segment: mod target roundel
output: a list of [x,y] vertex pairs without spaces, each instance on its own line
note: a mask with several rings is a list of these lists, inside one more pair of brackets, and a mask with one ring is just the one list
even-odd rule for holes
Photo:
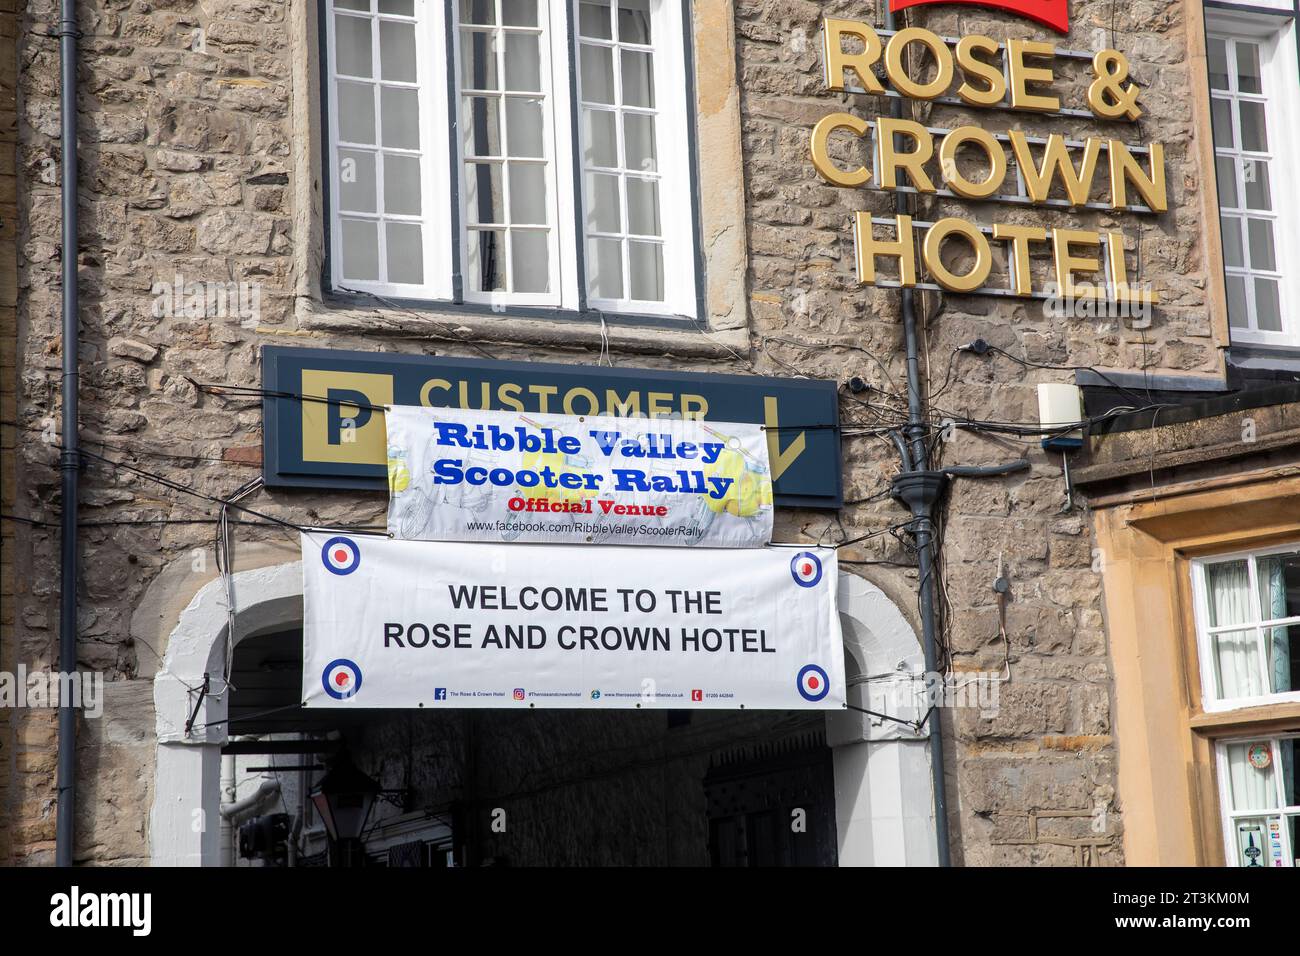
[[791,561],[791,571],[794,582],[801,587],[810,588],[818,584],[822,577],[822,565],[818,557],[812,553],[807,551],[797,553]]
[[806,701],[817,702],[826,697],[830,688],[829,679],[824,669],[814,664],[809,664],[800,669],[797,679],[797,686],[800,694]]
[[322,672],[322,683],[327,694],[334,699],[342,700],[350,698],[358,692],[362,683],[362,673],[357,664],[349,659],[340,658],[329,663]]
[[355,571],[359,565],[361,556],[358,547],[355,542],[346,537],[339,536],[332,538],[326,542],[322,550],[322,561],[326,569],[332,573],[339,575],[348,575]]

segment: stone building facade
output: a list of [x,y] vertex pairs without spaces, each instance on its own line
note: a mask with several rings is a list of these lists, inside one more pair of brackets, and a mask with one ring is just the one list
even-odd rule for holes
[[[690,323],[645,324],[585,313],[556,320],[529,310],[450,310],[330,291],[327,270],[329,177],[323,144],[321,9],[314,0],[95,0],[80,6],[81,424],[85,448],[78,666],[107,675],[104,718],[81,721],[76,860],[95,864],[143,864],[155,856],[158,736],[178,715],[157,713],[155,683],[183,613],[220,574],[213,549],[218,503],[260,472],[263,417],[261,396],[211,386],[259,386],[261,348],[282,345],[695,371],[860,380],[867,388],[842,391],[842,423],[897,421],[904,411],[905,356],[897,290],[860,285],[854,272],[853,214],[894,215],[892,193],[830,186],[807,159],[812,126],[831,111],[887,114],[884,98],[825,90],[820,20],[831,15],[883,23],[871,5],[795,0],[698,0],[690,5],[704,310]],[[943,427],[944,420],[1038,423],[1037,384],[1075,382],[1080,367],[1157,382],[1222,382],[1229,336],[1219,240],[1206,76],[1204,20],[1200,0],[1076,0],[1067,38],[1011,14],[974,6],[921,6],[899,14],[899,25],[1126,53],[1146,112],[1133,124],[905,101],[905,114],[932,128],[963,124],[1164,145],[1169,211],[1135,217],[1101,209],[1039,209],[916,196],[913,217],[1128,230],[1130,271],[1162,292],[1149,328],[1110,318],[1060,319],[1034,300],[929,292],[917,296],[935,467],[1029,459],[1030,469],[1002,477],[954,483],[941,517],[941,658],[950,673],[1007,672],[996,711],[943,709],[953,861],[966,865],[1123,865],[1127,822],[1118,779],[1115,687],[1091,514],[1081,500],[1068,507],[1060,459],[1030,438]],[[58,443],[60,337],[59,142],[57,7],[47,0],[0,11],[0,41],[17,55],[0,84],[0,235],[0,383],[3,540],[0,664],[57,667]],[[699,826],[626,848],[577,823],[626,795],[687,808],[702,798],[662,783],[665,765],[696,783],[739,732],[733,727],[686,755],[638,716],[581,726],[521,721],[478,728],[506,750],[480,759],[519,762],[521,780],[556,760],[598,774],[591,754],[643,733],[645,753],[608,775],[606,788],[555,789],[547,829],[497,852],[521,861],[582,861],[545,846],[620,846],[594,861],[708,862]],[[842,510],[781,509],[777,542],[840,542],[844,568],[874,584],[919,634],[915,553],[887,485],[899,462],[887,438],[845,433]],[[17,864],[51,861],[55,827],[55,711],[28,709],[0,713],[0,859]],[[355,731],[373,744],[368,772],[436,799],[464,798],[465,769],[451,756],[468,731],[454,723],[412,732],[406,716]],[[311,525],[382,525],[384,494],[276,489],[243,502],[270,516]],[[160,312],[157,286],[174,279],[257,287],[256,314]],[[235,570],[252,572],[293,562],[297,543],[283,528],[236,524]],[[1061,100],[1082,103],[1088,61],[1069,61],[1056,81]],[[477,784],[496,795],[528,786],[487,774]],[[206,499],[165,487],[126,465],[192,488]],[[983,356],[959,349],[978,339],[996,348]]]

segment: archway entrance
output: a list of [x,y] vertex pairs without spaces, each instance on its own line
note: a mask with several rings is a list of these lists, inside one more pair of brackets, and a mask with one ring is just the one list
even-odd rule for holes
[[[930,815],[924,742],[855,715],[748,711],[346,711],[304,711],[297,707],[301,684],[300,572],[296,564],[235,574],[238,615],[230,692],[205,699],[200,733],[160,733],[157,789],[151,837],[155,861],[209,865],[237,860],[237,824],[282,813],[292,848],[270,858],[302,865],[324,862],[325,837],[304,794],[340,747],[386,791],[371,816],[364,839],[366,860],[374,865],[835,865],[839,863],[927,863],[923,822]],[[223,599],[210,584],[182,615],[154,689],[160,715],[195,704],[183,690],[220,671],[227,619]],[[887,657],[894,672],[919,662],[919,645],[897,609],[868,582],[847,576],[841,587],[850,673],[861,676]],[[901,802],[911,796],[914,806],[885,805],[872,775],[884,778]],[[850,700],[867,702],[862,686],[850,689]],[[194,832],[192,808],[200,809],[204,827]]]

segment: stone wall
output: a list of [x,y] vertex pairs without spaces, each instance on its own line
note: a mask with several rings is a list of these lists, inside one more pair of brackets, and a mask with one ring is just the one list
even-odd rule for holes
[[[82,419],[86,448],[217,496],[228,495],[260,467],[261,402],[201,392],[193,382],[259,384],[259,347],[278,344],[467,355],[474,352],[441,320],[320,303],[313,297],[320,251],[314,129],[295,127],[295,117],[312,117],[315,43],[307,40],[315,12],[301,0],[99,0],[82,6],[81,127]],[[996,717],[946,713],[955,857],[969,864],[1121,863],[1106,643],[1086,517],[1066,511],[1059,465],[1031,444],[960,434],[935,446],[942,463],[980,464],[1027,455],[1033,470],[1007,479],[956,483],[944,524],[942,559],[945,642],[956,671],[1011,668]],[[883,102],[822,92],[819,17],[869,15],[862,3],[735,0],[736,91],[723,90],[702,115],[738,108],[745,168],[722,171],[743,196],[747,302],[732,301],[740,282],[720,283],[709,313],[738,338],[614,328],[614,362],[629,365],[867,380],[873,409],[846,397],[844,419],[861,423],[899,405],[898,386],[905,378],[897,294],[854,284],[850,222],[855,209],[891,212],[890,196],[827,186],[807,162],[808,130],[823,115],[845,106],[872,117],[887,110]],[[1141,334],[1112,322],[1061,322],[1035,305],[969,296],[923,296],[925,367],[937,397],[935,413],[1034,422],[1036,381],[1070,381],[1070,372],[1024,368],[1004,358],[954,356],[953,348],[979,336],[1033,363],[1214,374],[1219,361],[1206,306],[1198,195],[1205,181],[1194,159],[1184,7],[1172,2],[1084,0],[1072,4],[1074,48],[1104,47],[1111,32],[1132,60],[1148,113],[1126,139],[1166,143],[1171,213],[1144,221],[1141,275],[1166,291],[1166,306]],[[132,638],[131,616],[160,572],[211,574],[214,506],[93,458],[84,473],[80,662],[124,683],[148,680],[163,649]],[[17,419],[31,428],[59,412],[58,65],[52,0],[32,0],[19,35],[19,275]],[[777,540],[810,541],[882,531],[906,516],[881,493],[898,463],[889,442],[858,435],[845,439],[846,508],[839,514],[787,511],[778,517]],[[8,738],[0,795],[11,789],[13,856],[18,861],[48,860],[53,836],[52,723],[33,713]],[[58,529],[38,525],[7,534],[6,552],[21,569],[11,652],[32,666],[52,667],[57,648]],[[596,363],[601,329],[580,324],[560,330],[493,315],[491,328],[468,322],[501,359]],[[156,315],[151,287],[180,273],[188,280],[259,283],[262,313],[254,319]],[[16,495],[3,506],[38,521],[58,521],[57,449],[32,432],[16,433]],[[382,521],[384,496],[282,491],[250,499],[256,508],[302,523]],[[845,547],[840,555],[915,615],[913,556],[901,531]],[[139,813],[83,827],[77,858],[105,863],[140,859]],[[907,17],[939,31],[1042,38],[1048,32],[1007,16],[944,7]],[[1079,134],[1076,122],[985,112],[975,122]],[[966,204],[952,208],[977,220],[1019,220],[1004,207]],[[992,584],[1000,572],[1012,583],[1003,636]],[[240,540],[285,541],[280,529],[239,525]],[[1055,224],[1109,222],[1107,214],[1036,215]],[[726,44],[698,42],[703,76]],[[925,121],[954,126],[956,118],[936,107]],[[733,260],[711,254],[710,267],[734,272]],[[134,706],[148,708],[148,694],[122,694]],[[935,219],[943,203],[932,203],[917,216]],[[103,781],[85,799],[108,800]],[[13,368],[0,343],[0,372]]]

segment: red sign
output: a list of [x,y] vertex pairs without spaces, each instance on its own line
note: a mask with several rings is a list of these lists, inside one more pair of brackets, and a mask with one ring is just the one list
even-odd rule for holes
[[1064,34],[1069,32],[1068,9],[1068,0],[889,0],[891,9],[895,12],[912,7],[940,3],[961,3],[998,9],[1018,14],[1038,22]]

